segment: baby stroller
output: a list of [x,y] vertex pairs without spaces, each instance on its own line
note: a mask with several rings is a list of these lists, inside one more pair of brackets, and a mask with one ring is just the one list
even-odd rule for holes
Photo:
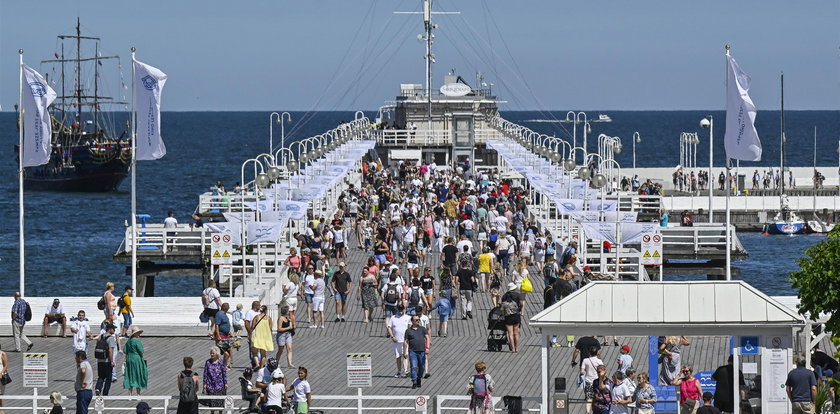
[[501,308],[502,307],[498,306],[490,310],[488,317],[488,325],[487,350],[493,352],[500,352],[504,346],[508,344],[507,332]]

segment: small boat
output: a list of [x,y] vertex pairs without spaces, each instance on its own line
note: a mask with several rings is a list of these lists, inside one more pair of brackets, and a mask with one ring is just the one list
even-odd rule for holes
[[597,119],[596,119],[591,122],[612,122],[612,118],[605,114],[599,114]]
[[826,223],[815,214],[813,214],[814,219],[808,221],[808,225],[806,231],[809,233],[825,234],[830,232],[834,229],[835,225],[834,223]]

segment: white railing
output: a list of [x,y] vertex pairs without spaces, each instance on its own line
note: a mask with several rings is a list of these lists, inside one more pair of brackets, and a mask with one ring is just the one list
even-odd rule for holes
[[[152,413],[159,412],[166,413],[177,408],[178,397],[172,396],[149,396],[143,395],[134,397],[126,396],[94,396],[90,403],[90,411],[101,414],[107,411],[116,412],[134,412],[138,403],[143,401],[150,405]],[[7,412],[23,412],[30,411],[34,414],[40,414],[53,407],[49,400],[49,395],[38,395],[36,388],[31,395],[3,395],[1,399],[9,401],[27,401],[27,406],[14,406],[7,403],[2,409]],[[198,395],[198,400],[224,400],[222,407],[207,407],[199,404],[199,411],[222,411],[226,414],[234,414],[248,408],[248,403],[242,400],[238,395],[218,396]],[[65,402],[62,406],[75,406],[75,402]]]
[[[462,413],[468,410],[469,402],[472,397],[465,395],[439,395],[435,397],[436,405],[435,414],[442,414],[448,412],[457,412]],[[522,412],[533,412],[538,413],[542,412],[542,403],[540,397],[521,397],[523,405]],[[506,408],[499,405],[504,398],[493,396],[492,401],[493,408],[491,412],[507,412]],[[460,403],[449,405],[444,404],[448,401],[456,401]]]
[[[377,411],[389,413],[392,412],[407,411],[426,414],[431,400],[430,396],[426,395],[363,395],[360,388],[358,395],[319,395],[313,396],[313,403],[309,410],[318,410],[330,413],[341,411],[354,411],[360,414]],[[385,406],[364,406],[364,401],[385,401],[391,405]],[[354,403],[354,405],[344,405],[330,406],[322,405],[335,401],[345,401]],[[423,405],[419,405],[420,401]]]
[[[677,247],[683,250],[691,249],[696,253],[703,248],[712,248],[725,250],[726,240],[726,226],[721,224],[694,223],[694,225],[689,227],[677,226],[660,227],[659,230],[663,237],[663,251],[667,254],[669,247]],[[741,251],[743,248],[735,232],[734,226],[730,226],[729,229],[731,240],[731,251]]]
[[[237,212],[242,212],[243,198],[241,194],[232,192],[221,194],[210,192],[205,192],[199,196],[199,204],[196,210],[197,213],[214,213]],[[257,199],[253,192],[245,193],[244,202],[256,202]],[[252,211],[250,208],[246,207],[245,211]]]
[[[377,143],[386,146],[412,146],[435,145],[448,145],[452,144],[451,132],[448,130],[376,130],[372,131],[372,135],[376,139]],[[502,137],[501,133],[494,129],[474,129],[474,142],[481,145],[490,139],[498,139]]]

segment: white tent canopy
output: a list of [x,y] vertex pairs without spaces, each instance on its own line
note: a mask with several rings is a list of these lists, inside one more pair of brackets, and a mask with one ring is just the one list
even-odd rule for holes
[[[761,336],[764,349],[773,337],[773,350],[790,354],[796,330],[805,327],[805,319],[794,310],[764,294],[743,281],[632,282],[618,281],[614,282],[593,282],[532,317],[529,323],[542,331],[542,393],[544,406],[548,406],[551,390],[549,340],[550,335],[661,336],[681,335],[690,336]],[[762,405],[780,412],[788,412],[789,402],[766,401],[763,394]],[[776,381],[784,382],[784,378],[775,378],[769,373],[762,376],[762,387],[778,387]],[[786,358],[780,370],[773,370],[776,376],[786,375],[790,367],[790,358]]]

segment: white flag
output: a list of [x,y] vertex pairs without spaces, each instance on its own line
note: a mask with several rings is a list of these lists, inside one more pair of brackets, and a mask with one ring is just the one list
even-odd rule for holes
[[749,75],[742,71],[732,56],[727,56],[728,62],[727,81],[726,131],[724,140],[727,158],[748,161],[761,161],[762,147],[754,123],[756,115],[756,108],[748,93],[751,81]]
[[22,165],[24,167],[38,166],[49,162],[51,150],[51,122],[48,107],[56,98],[57,94],[47,83],[41,75],[23,63],[22,68],[26,84],[23,88],[23,111],[24,129],[23,146],[20,150]]
[[135,76],[134,82],[136,113],[136,160],[154,160],[162,158],[166,153],[166,149],[160,133],[160,103],[161,93],[168,76],[156,68],[134,60]]

